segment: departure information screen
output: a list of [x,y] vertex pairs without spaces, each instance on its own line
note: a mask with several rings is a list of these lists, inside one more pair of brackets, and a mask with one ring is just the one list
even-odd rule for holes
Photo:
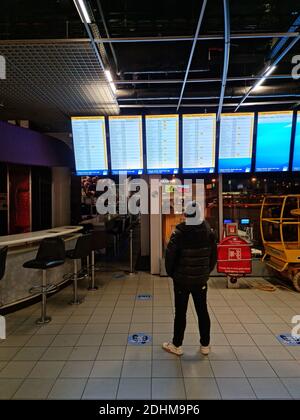
[[254,117],[254,113],[235,113],[233,114],[221,114],[220,133],[219,160],[219,173],[236,173],[251,172],[253,137]]
[[292,111],[285,111],[281,112],[262,112],[258,113],[257,137],[256,156],[256,166],[255,170],[258,172],[277,171],[288,171],[289,165],[291,138],[293,113]]
[[294,152],[293,159],[293,168],[292,166],[293,171],[300,171],[300,112],[298,112],[297,115],[296,129],[295,138]]
[[196,115],[188,114],[183,116],[183,158],[182,169],[183,173],[213,173],[215,169],[215,155],[216,133],[216,114],[200,114]]
[[143,152],[142,129],[142,116],[111,116],[109,119],[110,145],[111,163],[112,173],[114,175],[123,173],[132,174],[143,174]]
[[160,115],[158,116],[146,116],[146,133],[147,155],[147,170],[148,174],[177,174],[179,169],[179,155],[178,124],[178,115]]
[[105,121],[104,117],[71,117],[74,151],[75,155],[76,171],[77,175],[108,175],[107,151],[106,144]]

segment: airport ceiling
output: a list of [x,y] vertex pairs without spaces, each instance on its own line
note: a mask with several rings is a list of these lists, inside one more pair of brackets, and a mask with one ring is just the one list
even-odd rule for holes
[[[108,115],[120,113],[223,112],[274,109],[294,109],[300,105],[300,80],[292,78],[293,57],[300,54],[300,0],[188,0],[184,1],[168,0],[85,0],[92,20],[90,25],[83,24],[72,0],[2,0],[0,20],[0,54],[6,58],[6,80],[0,80],[0,119],[28,119],[40,130],[50,132],[70,131],[69,116],[74,115]],[[104,69],[109,69],[117,89],[115,95],[104,73]],[[269,69],[274,70],[258,88],[250,90]]]

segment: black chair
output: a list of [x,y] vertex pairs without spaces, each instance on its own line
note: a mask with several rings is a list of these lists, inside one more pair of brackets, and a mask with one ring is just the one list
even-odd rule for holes
[[86,234],[79,237],[76,242],[75,248],[66,252],[67,258],[73,259],[74,263],[74,271],[72,276],[73,282],[73,300],[69,303],[77,305],[82,303],[83,299],[78,299],[78,289],[77,284],[79,276],[77,275],[79,274],[78,269],[77,260],[82,259],[86,259],[87,263],[87,274],[89,277],[89,256],[91,252],[91,244],[92,234]]
[[0,281],[4,276],[5,272],[6,260],[7,255],[8,247],[4,247],[0,249]]
[[42,296],[41,307],[41,317],[35,322],[38,324],[45,324],[51,322],[51,317],[46,316],[46,311],[47,295],[49,292],[53,292],[58,288],[55,286],[47,283],[47,270],[64,264],[65,260],[65,245],[63,240],[59,236],[54,238],[46,238],[41,241],[37,254],[35,259],[25,262],[22,267],[26,268],[37,269],[42,270],[42,281],[41,286],[34,287],[30,289],[30,293],[40,292]]
[[106,232],[102,230],[94,230],[91,235],[91,286],[87,289],[90,290],[97,290],[98,288],[95,284],[95,251],[106,248],[107,247],[107,243]]
[[105,228],[107,234],[113,237],[114,251],[114,256],[120,255],[119,254],[119,241],[122,234],[124,230],[124,224],[123,219],[118,217],[106,222]]

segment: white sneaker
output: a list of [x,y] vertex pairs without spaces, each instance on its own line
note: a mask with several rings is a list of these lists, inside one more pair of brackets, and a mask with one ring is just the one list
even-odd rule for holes
[[208,355],[210,352],[210,346],[201,346],[200,348],[200,352],[204,355]]
[[173,344],[168,342],[169,343],[163,343],[162,348],[166,351],[168,352],[176,355],[179,356],[183,355],[183,351],[181,346],[179,347],[174,346]]

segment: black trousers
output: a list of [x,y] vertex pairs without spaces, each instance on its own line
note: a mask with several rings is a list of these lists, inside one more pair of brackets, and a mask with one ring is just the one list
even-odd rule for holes
[[174,285],[175,303],[175,310],[174,331],[173,344],[177,347],[181,346],[183,342],[186,325],[186,315],[190,293],[192,295],[198,318],[198,322],[200,337],[200,344],[204,346],[208,346],[210,342],[210,319],[207,307],[207,286],[200,286],[196,288],[190,289]]

